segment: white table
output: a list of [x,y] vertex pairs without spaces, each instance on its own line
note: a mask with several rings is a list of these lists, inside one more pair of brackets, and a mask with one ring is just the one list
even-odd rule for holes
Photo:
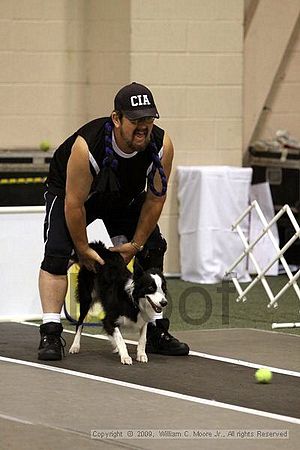
[[[253,169],[224,166],[180,166],[177,168],[178,182],[179,217],[180,252],[181,276],[183,280],[199,283],[216,283],[222,280],[226,271],[232,263],[242,252],[244,248],[237,233],[231,230],[231,226],[249,204],[251,178]],[[236,270],[240,281],[249,281],[250,278],[246,269],[246,260]],[[249,233],[249,225],[247,220],[242,226],[245,233]]]

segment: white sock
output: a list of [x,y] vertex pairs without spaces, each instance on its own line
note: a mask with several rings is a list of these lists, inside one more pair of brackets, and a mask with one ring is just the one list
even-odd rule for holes
[[61,315],[58,313],[44,313],[43,316],[43,324],[51,322],[60,323]]
[[163,318],[163,314],[161,313],[155,313],[153,320],[151,322],[154,324],[156,324],[156,320],[158,319],[162,319]]

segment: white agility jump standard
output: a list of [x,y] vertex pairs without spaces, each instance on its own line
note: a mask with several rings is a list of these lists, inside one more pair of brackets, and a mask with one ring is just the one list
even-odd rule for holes
[[[237,231],[244,246],[244,251],[236,260],[225,273],[225,279],[232,281],[238,293],[237,302],[241,301],[245,302],[247,299],[246,295],[260,280],[270,300],[268,306],[269,308],[278,306],[277,300],[292,286],[300,302],[300,290],[297,281],[300,276],[300,269],[293,275],[284,257],[284,253],[296,240],[300,238],[300,228],[289,206],[285,204],[269,223],[267,221],[257,201],[255,199],[244,212],[236,221],[232,226],[232,230]],[[261,269],[256,259],[253,254],[253,247],[267,234],[276,251],[276,255],[267,266]],[[294,234],[284,246],[280,249],[276,239],[271,230],[272,226],[286,213],[295,230]],[[266,274],[269,270],[279,259],[287,275],[289,280],[278,293],[274,295],[265,277]],[[238,280],[234,270],[241,262],[245,258],[249,258],[257,271],[257,275],[245,289],[243,290]],[[253,210],[255,210],[262,224],[262,232],[250,243],[244,233],[240,225],[241,223]],[[271,328],[281,328],[300,327],[300,323],[287,323],[281,324],[273,323]]]

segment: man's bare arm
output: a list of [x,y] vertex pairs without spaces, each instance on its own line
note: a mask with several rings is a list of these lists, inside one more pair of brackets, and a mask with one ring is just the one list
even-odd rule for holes
[[84,204],[88,197],[93,179],[89,167],[89,150],[86,142],[82,137],[78,136],[72,148],[71,154],[68,162],[67,171],[65,206],[65,215],[68,228],[81,262],[89,269],[93,269],[95,260],[103,265],[103,261],[96,252],[89,247],[86,230],[86,213]]

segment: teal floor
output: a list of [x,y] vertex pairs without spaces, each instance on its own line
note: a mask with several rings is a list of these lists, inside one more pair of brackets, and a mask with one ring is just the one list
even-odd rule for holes
[[[238,296],[232,283],[209,285],[201,285],[187,282],[177,279],[169,279],[168,284],[172,310],[168,310],[173,328],[178,330],[191,329],[242,328],[251,328],[271,330],[273,322],[300,322],[300,302],[293,288],[289,288],[283,296],[279,299],[277,308],[268,308],[269,300],[265,291],[260,282],[250,290],[245,303],[235,301]],[[275,277],[267,277],[268,283],[274,295],[287,283],[287,276],[282,275]],[[300,334],[300,328],[290,328],[279,330],[293,333]],[[243,283],[242,288],[247,286]]]

